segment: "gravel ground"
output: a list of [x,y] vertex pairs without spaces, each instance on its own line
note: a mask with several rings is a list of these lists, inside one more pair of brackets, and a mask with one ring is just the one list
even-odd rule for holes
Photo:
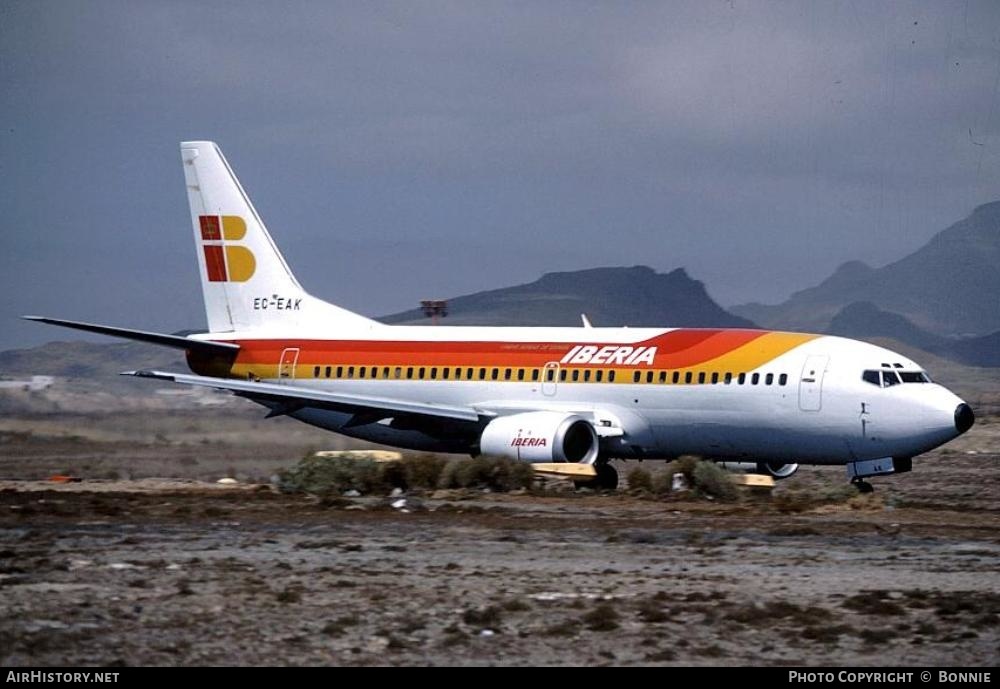
[[[405,509],[393,508],[385,495],[324,503],[308,496],[282,495],[265,485],[224,486],[191,480],[86,481],[58,486],[42,481],[0,481],[0,661],[3,665],[374,664],[678,664],[995,665],[1000,655],[1000,502],[997,498],[998,456],[942,455],[918,473],[879,482],[876,494],[826,503],[814,497],[841,478],[840,472],[815,470],[774,493],[725,505],[692,499],[655,500],[639,496],[565,493],[503,495],[456,490],[408,497]],[[926,490],[927,483],[951,478],[941,491]]]

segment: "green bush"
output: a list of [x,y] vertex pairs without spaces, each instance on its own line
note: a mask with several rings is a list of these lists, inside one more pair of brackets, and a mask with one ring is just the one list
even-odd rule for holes
[[402,463],[405,470],[406,482],[410,488],[421,488],[432,489],[438,486],[442,472],[446,463],[446,459],[438,455],[430,454],[421,454],[410,457],[406,457]]
[[627,474],[626,479],[629,491],[653,491],[653,482],[651,474],[645,468],[639,467],[633,467]]
[[694,484],[699,491],[725,501],[732,501],[737,499],[739,495],[738,490],[729,472],[713,462],[702,461],[697,463],[693,472],[693,478]]
[[309,454],[293,467],[279,473],[279,489],[285,492],[304,492],[319,495],[326,495],[332,492],[340,493],[351,489],[363,494],[384,488],[380,468],[376,462],[366,459],[340,458],[335,459],[319,457]]
[[330,499],[352,489],[362,494],[387,493],[396,488],[407,490],[440,488],[486,488],[500,492],[530,487],[534,479],[534,472],[529,464],[502,458],[487,457],[446,459],[440,456],[427,454],[406,457],[400,461],[384,462],[347,457],[325,458],[309,454],[293,467],[279,473],[279,489],[285,492],[304,492]]
[[531,487],[534,479],[534,471],[529,464],[504,458],[480,456],[475,458],[456,458],[448,461],[441,472],[438,484],[439,488],[488,488],[492,490],[505,491]]

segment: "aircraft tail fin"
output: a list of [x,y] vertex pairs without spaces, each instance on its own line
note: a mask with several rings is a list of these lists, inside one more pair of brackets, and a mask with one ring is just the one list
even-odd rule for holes
[[193,141],[180,144],[209,331],[214,332],[279,329],[286,335],[305,322],[322,323],[324,327],[356,329],[378,327],[379,323],[311,296],[305,292],[295,278],[218,146],[209,141]]

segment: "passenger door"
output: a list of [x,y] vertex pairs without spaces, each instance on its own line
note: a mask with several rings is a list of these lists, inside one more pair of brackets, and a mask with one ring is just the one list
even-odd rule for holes
[[822,406],[822,387],[829,356],[825,355],[809,355],[806,360],[801,371],[799,390],[799,408],[803,411],[819,411]]

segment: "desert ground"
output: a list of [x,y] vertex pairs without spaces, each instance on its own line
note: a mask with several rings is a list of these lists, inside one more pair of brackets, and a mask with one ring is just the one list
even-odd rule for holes
[[[0,662],[4,665],[322,665],[589,664],[742,665],[996,665],[1000,655],[1000,431],[994,398],[979,400],[980,418],[971,433],[915,461],[913,473],[873,480],[876,492],[862,497],[844,489],[843,469],[805,467],[768,494],[747,494],[728,504],[684,493],[664,497],[622,490],[611,495],[578,490],[555,480],[529,491],[440,490],[327,499],[277,491],[271,478],[313,449],[343,449],[345,441],[286,419],[264,421],[259,407],[232,398],[164,395],[136,400],[71,391],[54,400],[51,393],[5,393],[0,420]],[[53,483],[55,473],[81,479],[76,483]],[[623,476],[637,463],[619,465]]]

